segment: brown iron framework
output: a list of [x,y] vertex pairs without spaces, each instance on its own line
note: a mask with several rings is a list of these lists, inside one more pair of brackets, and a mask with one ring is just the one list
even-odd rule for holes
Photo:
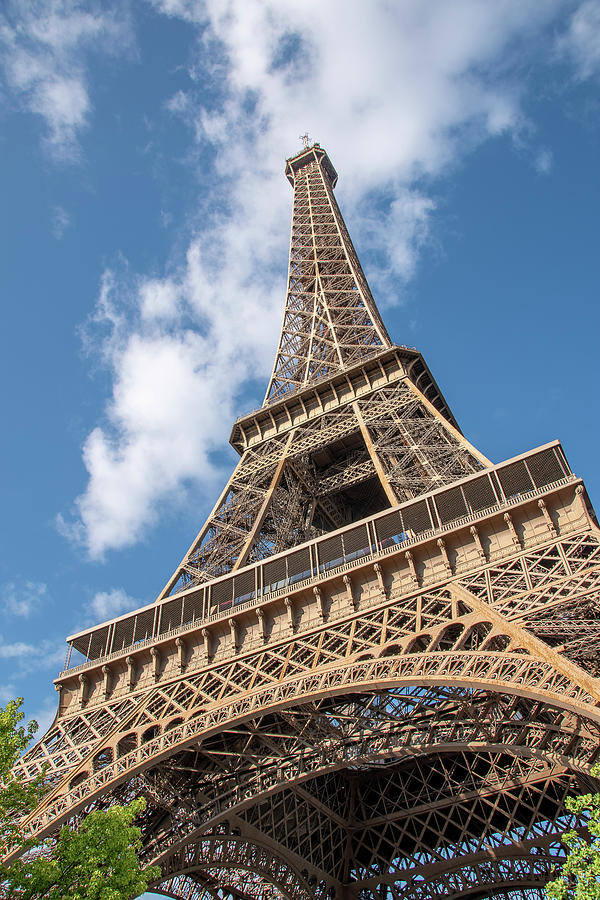
[[423,900],[427,898],[539,897],[562,855],[560,835],[571,823],[564,797],[589,786],[600,739],[600,533],[581,481],[573,475],[557,441],[495,466],[465,439],[419,352],[390,343],[332,192],[338,175],[317,143],[288,161],[286,172],[294,190],[287,301],[274,368],[262,408],[236,421],[230,438],[241,459],[203,528],[155,603],[70,637],[67,665],[56,681],[60,704],[52,728],[20,761],[16,771],[25,780],[45,771],[48,793],[23,827],[40,838],[91,809],[142,794],[149,802],[143,818],[144,860],[160,863],[162,878],[153,889],[177,900],[342,898],[346,900]]

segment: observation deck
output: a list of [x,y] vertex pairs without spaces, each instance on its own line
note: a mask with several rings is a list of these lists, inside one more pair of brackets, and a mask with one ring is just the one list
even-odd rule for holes
[[559,442],[555,441],[427,494],[384,511],[200,586],[194,586],[177,594],[68,637],[68,650],[65,668],[56,681],[57,685],[77,674],[132,655],[195,630],[201,631],[222,621],[226,623],[246,613],[313,585],[329,575],[350,572],[355,566],[435,541],[449,531],[464,527],[524,504],[567,485],[578,485],[582,482],[572,473]]

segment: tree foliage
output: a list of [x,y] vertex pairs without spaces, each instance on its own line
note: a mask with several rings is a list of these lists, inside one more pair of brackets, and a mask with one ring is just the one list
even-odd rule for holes
[[[581,833],[573,829],[566,832],[561,838],[568,852],[559,877],[546,885],[547,900],[600,900],[600,793],[593,794],[589,793],[578,797],[566,798],[566,808],[586,826],[586,832]],[[592,768],[592,773],[596,778],[600,778],[600,766]]]
[[132,823],[146,805],[142,797],[125,806],[116,805],[104,810],[96,810],[87,815],[79,827],[64,826],[57,836],[34,846],[32,841],[23,841],[19,828],[19,821],[35,807],[44,790],[43,776],[25,785],[11,775],[12,767],[37,730],[37,724],[21,725],[24,715],[20,708],[22,700],[15,700],[0,709],[0,859],[18,847],[22,856],[9,867],[0,864],[0,897],[6,900],[59,900],[66,897],[75,900],[127,900],[145,891],[149,883],[161,875],[158,867],[142,868],[138,856],[141,845],[141,831]]
[[37,723],[33,720],[26,727],[20,724],[24,718],[24,714],[20,709],[22,699],[9,702],[5,708],[0,708],[0,860],[16,844],[20,843],[19,820],[35,806],[43,790],[41,776],[34,781],[24,785],[11,777],[11,769],[21,753],[29,743],[37,730]]

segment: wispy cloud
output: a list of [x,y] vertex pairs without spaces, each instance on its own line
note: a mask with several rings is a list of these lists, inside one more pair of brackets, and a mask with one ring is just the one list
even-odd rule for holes
[[567,29],[557,40],[557,49],[560,55],[570,61],[574,67],[576,76],[581,81],[600,73],[600,0],[585,0],[575,11],[570,19]]
[[87,54],[91,51],[113,54],[132,50],[132,32],[124,6],[112,10],[109,5],[92,2],[81,3],[76,0],[41,0],[35,3],[22,3],[17,0],[8,0],[0,29],[0,47],[6,88],[16,108],[33,113],[41,117],[45,124],[44,142],[51,155],[63,161],[74,161],[80,156],[79,137],[88,124],[92,106],[88,85]]
[[[378,248],[371,256],[372,281],[381,289],[381,304],[399,302],[405,281],[413,276],[421,248],[429,239],[436,210],[435,183],[481,143],[505,134],[516,138],[531,133],[521,102],[527,88],[524,71],[541,47],[553,44],[549,26],[563,5],[559,0],[525,3],[464,1],[347,4],[346,0],[248,3],[243,0],[155,0],[154,8],[164,15],[181,19],[197,29],[197,49],[188,66],[192,88],[178,91],[167,105],[168,113],[185,121],[201,162],[203,190],[199,214],[184,258],[162,278],[106,273],[95,319],[106,326],[95,346],[110,371],[113,387],[104,422],[89,433],[82,450],[89,483],[60,527],[96,557],[141,540],[167,502],[181,502],[190,486],[226,477],[215,471],[212,452],[223,445],[236,405],[249,380],[266,378],[273,356],[284,294],[290,193],[281,173],[283,156],[299,149],[298,135],[306,129],[325,146],[342,175],[338,195],[353,231],[365,248]],[[531,153],[542,172],[550,160],[540,153]],[[208,106],[205,81],[215,86]]]
[[65,647],[63,642],[45,639],[36,644],[25,641],[5,641],[2,635],[0,635],[0,660],[10,660],[16,677],[26,676],[38,671],[47,670],[55,670],[61,666],[65,657]]
[[546,175],[550,173],[552,169],[553,161],[552,152],[546,148],[541,148],[536,156],[535,163],[535,167],[537,172],[542,175]]
[[9,581],[0,587],[0,608],[6,616],[27,618],[34,612],[38,611],[44,602],[48,601],[47,584],[30,580]]
[[61,239],[64,233],[69,226],[71,221],[69,214],[64,208],[59,205],[54,208],[52,216],[52,233],[57,240]]
[[132,610],[142,605],[140,602],[132,598],[122,589],[119,588],[96,593],[90,604],[90,620],[95,623],[99,621],[104,621],[116,616],[127,610]]

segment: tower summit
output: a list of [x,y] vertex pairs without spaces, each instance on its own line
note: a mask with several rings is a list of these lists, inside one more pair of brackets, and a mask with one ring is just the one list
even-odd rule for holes
[[393,346],[379,314],[333,193],[338,176],[324,150],[316,144],[287,161],[286,174],[294,189],[293,210],[286,303],[279,345],[265,401],[272,401],[297,388],[340,371],[376,351]]
[[494,465],[465,439],[419,351],[390,342],[333,194],[337,175],[324,149],[308,144],[285,165],[294,193],[286,302],[275,362],[262,407],[234,422],[230,440],[241,458],[203,527],[155,602],[70,637],[67,663],[55,682],[59,698],[57,716],[46,736],[17,763],[16,773],[27,780],[45,771],[48,792],[22,829],[40,839],[86,809],[143,794],[148,801],[142,825],[144,859],[160,865],[162,875],[152,890],[180,900],[242,900],[332,898],[344,900],[426,900],[451,897],[539,898],[561,855],[560,834],[569,824],[563,799],[587,787],[600,744],[600,534],[582,482],[572,473],[557,441]]

